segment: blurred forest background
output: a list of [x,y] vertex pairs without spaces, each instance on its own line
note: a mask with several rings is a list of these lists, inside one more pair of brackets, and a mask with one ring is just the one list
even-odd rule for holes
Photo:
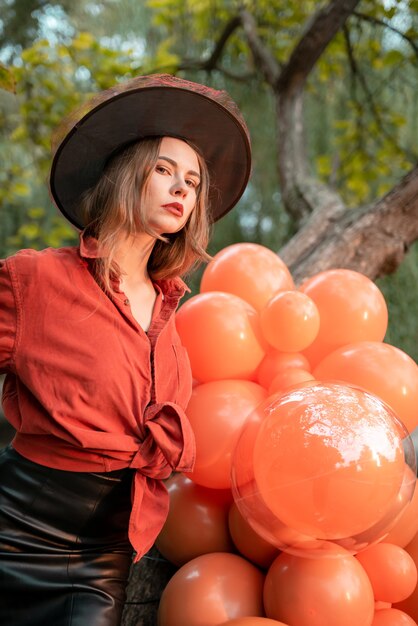
[[[279,180],[276,103],[270,86],[244,30],[244,18],[249,18],[247,36],[252,24],[277,67],[283,68],[310,18],[329,2],[307,0],[64,0],[0,0],[0,163],[0,258],[24,247],[39,248],[77,243],[77,233],[62,219],[49,198],[46,182],[49,170],[51,133],[64,115],[95,92],[133,75],[160,72],[172,73],[228,91],[238,103],[248,123],[252,137],[254,160],[252,179],[237,208],[216,226],[209,251],[213,254],[229,244],[242,241],[257,242],[279,252],[298,230],[307,216],[292,214],[285,205]],[[304,116],[307,153],[313,174],[331,189],[337,189],[348,212],[373,202],[387,192],[418,162],[418,0],[361,0],[314,66],[306,82]],[[418,360],[418,244],[413,244],[396,272],[377,279],[389,305],[389,331],[385,339]],[[189,280],[195,294],[199,287],[198,273]]]

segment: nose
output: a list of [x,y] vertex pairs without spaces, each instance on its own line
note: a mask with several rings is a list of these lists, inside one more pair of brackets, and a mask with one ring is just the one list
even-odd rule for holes
[[186,196],[188,192],[188,188],[185,182],[182,178],[178,177],[174,183],[173,183],[171,191],[173,195],[177,196],[178,197],[184,197]]

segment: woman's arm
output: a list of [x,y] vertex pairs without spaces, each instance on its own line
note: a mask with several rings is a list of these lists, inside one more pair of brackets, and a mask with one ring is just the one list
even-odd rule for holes
[[0,260],[0,374],[14,370],[14,360],[16,343],[18,326],[18,304],[13,286],[13,281],[8,260]]

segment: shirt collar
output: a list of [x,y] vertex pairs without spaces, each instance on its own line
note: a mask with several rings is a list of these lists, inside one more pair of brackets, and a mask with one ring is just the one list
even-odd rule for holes
[[[80,240],[79,249],[81,257],[87,259],[94,259],[101,258],[102,256],[97,239],[90,235],[86,234],[86,230],[80,233]],[[153,280],[153,283],[159,287],[164,295],[169,292],[174,296],[177,292],[181,297],[186,291],[190,292],[189,288],[180,277],[176,277],[168,279],[159,279]]]
[[80,255],[82,258],[93,259],[101,258],[102,255],[100,254],[98,242],[93,236],[87,235],[85,230],[80,233],[80,242],[79,247],[80,251]]

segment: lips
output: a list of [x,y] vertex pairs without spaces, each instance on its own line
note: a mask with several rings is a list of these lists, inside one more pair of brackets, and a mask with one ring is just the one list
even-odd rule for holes
[[163,205],[162,206],[170,211],[174,214],[180,217],[184,216],[183,215],[184,209],[182,204],[175,202],[176,203],[171,203]]

